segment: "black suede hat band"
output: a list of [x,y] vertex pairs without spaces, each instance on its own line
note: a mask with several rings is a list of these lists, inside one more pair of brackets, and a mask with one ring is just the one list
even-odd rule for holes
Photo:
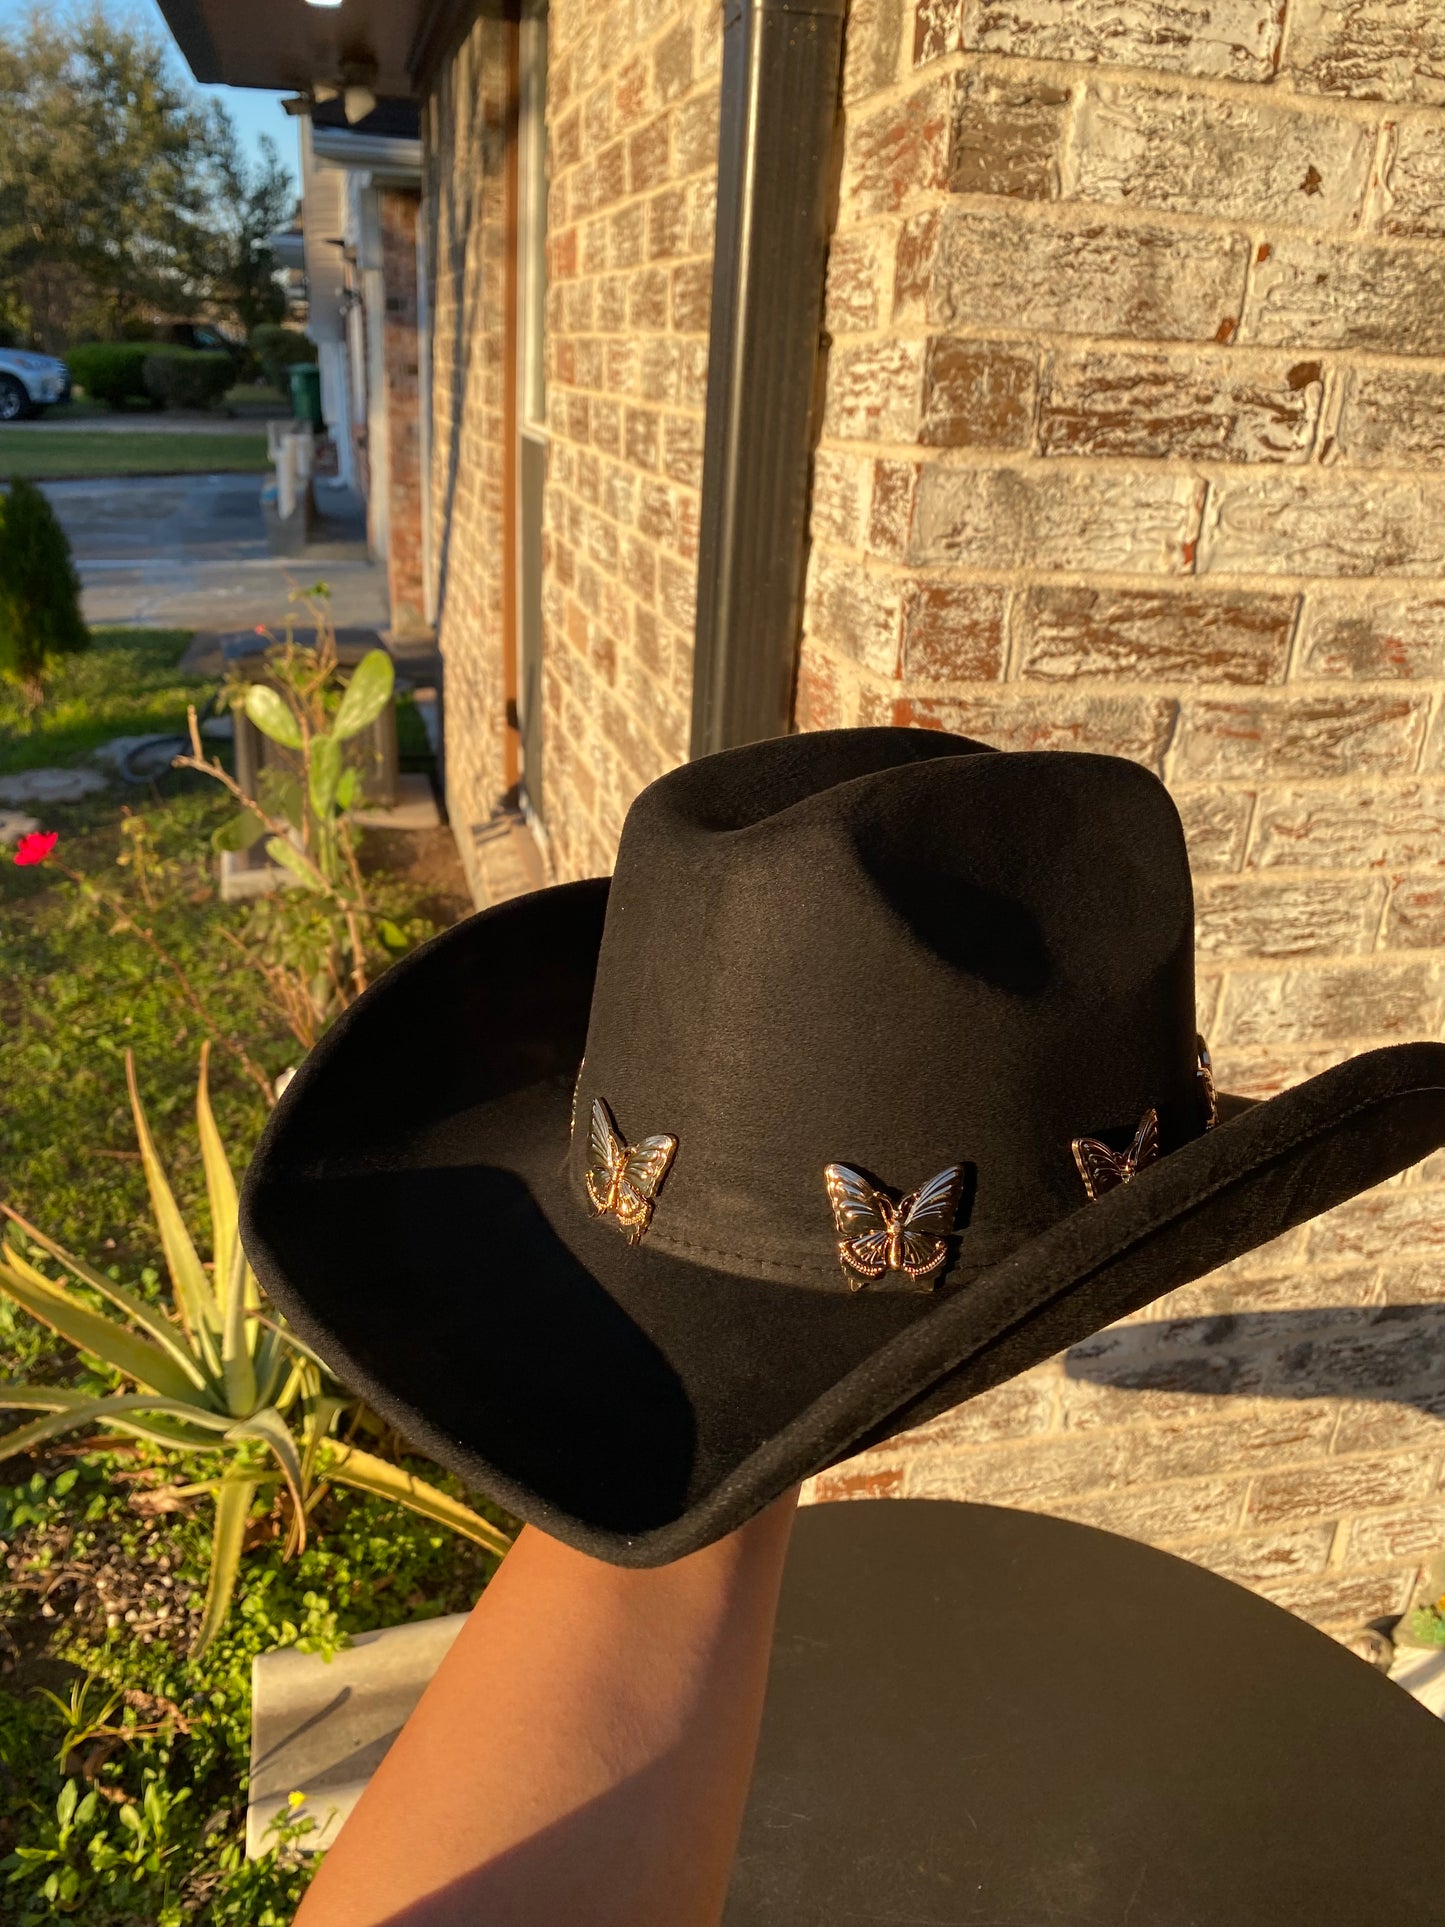
[[1162,784],[1120,758],[1001,753],[935,732],[875,729],[785,738],[688,764],[644,791],[627,817],[614,879],[547,890],[468,920],[397,965],[314,1049],[276,1109],[243,1188],[242,1235],[258,1276],[335,1371],[444,1465],[574,1546],[622,1564],[663,1563],[735,1527],[800,1476],[1010,1377],[1140,1305],[1411,1164],[1445,1141],[1445,1046],[1427,1042],[1368,1053],[1259,1106],[1221,1098],[1215,1128],[1194,1029],[1192,893],[1179,818]]

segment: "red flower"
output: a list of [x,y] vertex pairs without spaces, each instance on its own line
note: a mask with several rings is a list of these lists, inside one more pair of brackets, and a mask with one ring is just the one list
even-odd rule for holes
[[37,831],[28,833],[21,837],[17,845],[14,860],[17,866],[28,866],[41,864],[49,857],[58,840],[58,832],[43,832]]

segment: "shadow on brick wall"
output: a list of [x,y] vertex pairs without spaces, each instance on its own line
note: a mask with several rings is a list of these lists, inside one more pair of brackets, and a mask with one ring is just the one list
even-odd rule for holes
[[1065,1354],[1065,1373],[1087,1400],[1085,1386],[1150,1393],[1290,1399],[1334,1398],[1393,1402],[1445,1417],[1445,1304],[1422,1303],[1375,1307],[1326,1307],[1233,1314],[1123,1325],[1098,1334]]

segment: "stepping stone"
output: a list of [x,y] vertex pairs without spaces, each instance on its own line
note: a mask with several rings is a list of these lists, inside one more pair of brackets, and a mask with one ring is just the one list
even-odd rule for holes
[[40,821],[34,817],[14,810],[0,810],[0,847],[16,843],[23,837],[42,828]]
[[402,772],[397,779],[397,802],[394,806],[361,808],[350,812],[351,821],[365,827],[382,829],[421,830],[436,828],[440,825],[440,815],[429,777],[424,772]]
[[144,783],[168,772],[175,756],[187,753],[190,747],[188,738],[173,733],[161,734],[118,736],[93,751],[93,758],[130,783]]
[[14,806],[32,803],[66,803],[78,801],[107,787],[106,778],[95,769],[54,767],[28,770],[0,779],[0,804]]
[[[275,1822],[315,1821],[315,1828],[296,1843],[304,1851],[322,1851],[330,1845],[467,1619],[467,1614],[455,1614],[364,1634],[330,1660],[288,1649],[262,1654],[253,1662],[251,1761],[246,1850],[248,1858],[259,1858],[274,1842],[266,1836]],[[306,1796],[293,1806],[292,1793]]]

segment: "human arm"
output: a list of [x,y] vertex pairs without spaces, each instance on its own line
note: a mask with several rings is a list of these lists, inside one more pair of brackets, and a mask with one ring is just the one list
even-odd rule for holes
[[717,1927],[756,1747],[777,1597],[796,1499],[795,1491],[729,1537],[668,1566],[634,1572],[592,1560],[526,1527],[332,1847],[297,1916],[296,1927],[625,1927]]

